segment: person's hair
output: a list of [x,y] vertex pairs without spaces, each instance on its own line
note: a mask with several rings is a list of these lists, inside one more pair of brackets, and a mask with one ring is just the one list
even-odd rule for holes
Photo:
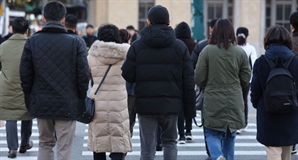
[[295,29],[298,29],[298,11],[293,12],[289,17],[291,26],[292,25]]
[[68,14],[65,18],[65,27],[67,28],[76,29],[78,20],[76,16],[72,14]]
[[246,44],[246,40],[248,36],[249,30],[245,27],[239,27],[236,31],[237,40],[237,44],[241,46],[245,45]]
[[265,35],[264,40],[264,49],[266,50],[270,44],[277,43],[279,43],[286,46],[290,49],[292,49],[292,39],[291,35],[288,30],[284,27],[279,25],[277,25],[270,28],[269,29]]
[[210,27],[213,28],[216,23],[219,19],[220,18],[216,18],[212,19],[210,23]]
[[52,2],[48,2],[44,7],[43,10],[43,14],[44,18],[48,21],[60,21],[65,17],[66,13],[66,9],[65,7],[61,2],[57,1],[50,1]]
[[86,26],[86,29],[91,28],[93,29],[95,27],[93,25],[89,24]]
[[106,42],[110,42],[121,43],[121,40],[118,27],[114,26],[116,25],[110,24],[106,24],[102,25],[98,28],[98,32],[97,36],[99,40]]
[[216,23],[213,29],[213,31],[209,40],[209,44],[215,44],[220,48],[221,48],[221,43],[225,49],[228,49],[231,43],[234,44],[236,43],[236,39],[234,29],[231,23],[228,19],[219,19]]
[[121,29],[119,30],[120,36],[122,43],[128,43],[131,37],[127,30],[125,29]]
[[135,28],[131,25],[130,25],[125,28],[128,30],[135,30]]
[[29,26],[28,21],[26,18],[22,17],[18,17],[13,20],[15,21],[13,21],[11,26],[12,26],[13,33],[25,34],[27,31]]
[[241,46],[245,45],[246,43],[246,38],[245,38],[241,36],[237,36],[237,44]]

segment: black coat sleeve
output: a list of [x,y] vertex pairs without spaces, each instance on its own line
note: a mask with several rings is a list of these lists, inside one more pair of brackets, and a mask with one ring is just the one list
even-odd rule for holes
[[32,59],[32,54],[30,46],[30,40],[27,40],[27,42],[25,44],[21,59],[20,66],[20,71],[19,69],[20,74],[21,86],[23,90],[25,99],[25,103],[28,110],[29,110],[29,106],[30,102],[29,102],[31,91],[33,85],[34,79],[34,74],[35,76],[34,69]]
[[203,41],[197,44],[192,52],[191,56],[191,60],[194,70],[196,67],[196,66],[198,59],[200,53],[203,49],[208,43],[208,41],[206,40],[204,41]]
[[134,83],[136,80],[136,52],[133,45],[129,48],[127,55],[126,60],[123,65],[121,69],[122,69],[122,75],[125,80],[130,83]]
[[186,118],[192,118],[196,116],[195,105],[195,95],[194,86],[195,88],[194,79],[194,71],[189,55],[187,49],[184,54],[183,61],[183,77],[182,81],[183,81],[182,85],[183,89],[183,94],[184,110],[184,114]]
[[83,40],[84,39],[78,38],[77,53],[76,64],[77,76],[76,74],[77,81],[77,85],[80,99],[85,99],[87,93],[90,76],[90,72],[87,59],[88,52],[87,54],[86,46]]
[[200,46],[201,45],[197,44],[192,52],[191,56],[191,60],[193,67],[194,68],[195,68],[198,58],[200,52],[199,51]]
[[260,59],[257,59],[254,64],[253,69],[253,75],[251,83],[251,98],[252,106],[255,108],[257,108],[258,103],[260,99],[263,94],[262,88],[260,80],[259,69],[259,63]]

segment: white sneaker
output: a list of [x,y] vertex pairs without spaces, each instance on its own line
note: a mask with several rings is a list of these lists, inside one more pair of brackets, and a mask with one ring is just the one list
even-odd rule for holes
[[218,160],[226,160],[226,158],[222,156],[221,156],[216,159]]
[[179,137],[178,142],[178,144],[185,144],[186,143],[185,138],[186,137]]
[[248,124],[246,127],[241,129],[243,131],[241,132],[246,132],[247,128],[248,130]]
[[236,131],[236,134],[240,134],[242,131],[242,129],[240,129]]

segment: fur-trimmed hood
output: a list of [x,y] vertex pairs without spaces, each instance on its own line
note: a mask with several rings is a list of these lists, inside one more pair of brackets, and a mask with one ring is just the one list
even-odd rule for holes
[[105,42],[97,40],[92,44],[92,45],[89,51],[89,55],[95,56],[100,58],[100,61],[104,63],[105,64],[114,64],[122,60],[125,60],[126,58],[127,53],[130,46],[130,45],[125,43],[121,44],[120,44],[113,42]]

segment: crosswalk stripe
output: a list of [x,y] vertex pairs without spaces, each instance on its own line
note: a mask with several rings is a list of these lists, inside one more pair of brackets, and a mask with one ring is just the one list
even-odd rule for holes
[[[256,124],[254,123],[248,123],[248,126],[252,127],[256,127]],[[134,128],[137,127],[139,127],[139,123],[136,122],[134,126]],[[198,125],[202,124],[200,122],[200,121],[197,121]],[[193,127],[197,127],[194,123],[192,126]],[[88,124],[84,125],[87,127],[88,127]]]
[[[28,155],[24,156],[22,156],[16,155],[18,156],[14,159],[25,160],[37,160],[37,157],[35,156],[26,156]],[[13,160],[11,158],[3,157],[1,157],[1,160]]]
[[[265,146],[259,143],[235,143],[235,147],[263,147]],[[189,142],[191,143],[181,144],[177,144],[177,146],[178,148],[183,147],[205,147],[205,143],[195,143]],[[140,143],[132,143],[132,146],[135,147],[140,147]],[[88,147],[86,146],[89,144],[85,143],[83,145],[84,147]]]
[[[5,140],[0,140],[0,145],[5,144],[7,144],[7,141]],[[31,140],[33,141],[33,145],[38,145],[39,141],[40,140]],[[18,144],[21,144],[21,142],[20,140]]]
[[[32,126],[32,130],[38,130],[38,127],[36,126]],[[6,127],[1,127],[0,130],[1,132],[3,130],[4,132],[5,128]],[[21,126],[18,126],[17,129],[20,130],[21,128]]]
[[[37,133],[33,132],[31,135],[31,137],[39,137],[39,133]],[[0,137],[6,137],[6,133],[0,133]],[[18,137],[22,136],[20,135],[22,134],[18,133]]]
[[[193,129],[191,130],[192,134],[197,133],[203,133],[203,129]],[[246,130],[242,132],[256,133],[258,131],[255,129],[244,129]],[[133,132],[135,133],[139,133],[139,130],[138,129],[134,129]],[[88,132],[88,129],[85,129],[85,132]]]
[[[256,127],[256,124],[249,123],[248,126],[255,127]],[[135,127],[139,127],[139,123],[137,123],[133,126]],[[199,122],[196,123],[199,125],[201,125],[201,123]],[[197,127],[197,126],[193,124],[192,127]]]
[[[251,136],[247,135],[238,135],[240,136],[236,136],[236,140],[239,139],[244,140],[246,139],[253,140],[251,139],[255,140],[256,138],[256,136],[254,135]],[[204,139],[204,138],[203,134],[202,136],[195,136],[197,135],[193,136],[195,135],[191,136],[194,138],[192,139]],[[133,136],[132,139],[133,140],[139,140],[140,138],[140,137],[136,135],[137,136]],[[88,136],[84,136],[84,140],[88,140]]]
[[[189,155],[198,156],[206,155],[206,151],[178,151],[178,156],[191,156]],[[266,155],[266,151],[235,151],[235,155]],[[135,151],[127,153],[128,156],[140,156],[140,151]],[[83,151],[83,156],[92,156],[93,154],[93,152],[89,151]],[[163,155],[163,152],[156,152],[156,155],[159,156]]]
[[[37,152],[38,150],[38,145],[34,145],[30,150],[27,151],[33,151]],[[8,148],[4,147],[0,147],[0,152],[8,152]],[[35,146],[36,146],[36,147],[35,148]]]

